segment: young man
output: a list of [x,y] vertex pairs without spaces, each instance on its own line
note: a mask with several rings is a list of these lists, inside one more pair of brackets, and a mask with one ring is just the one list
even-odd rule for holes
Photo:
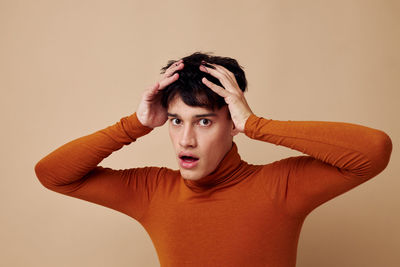
[[[262,118],[252,112],[243,94],[247,85],[244,73],[236,60],[199,53],[195,53],[176,62],[171,61],[163,69],[162,79],[144,93],[136,112],[111,126],[67,143],[40,160],[35,167],[37,177],[46,188],[69,196],[78,198],[120,211],[140,222],[149,234],[155,246],[161,266],[259,266],[292,267],[296,265],[296,252],[301,227],[307,215],[314,209],[329,200],[365,182],[380,173],[388,164],[392,148],[391,140],[384,132],[355,124],[332,122],[304,121],[281,121]],[[170,135],[180,170],[156,167],[147,167],[116,170],[99,166],[101,161],[115,151],[148,133],[154,128],[164,125],[168,121]],[[263,165],[251,165],[241,159],[232,137],[239,133],[243,133],[250,138],[295,149],[308,155],[287,158]]]

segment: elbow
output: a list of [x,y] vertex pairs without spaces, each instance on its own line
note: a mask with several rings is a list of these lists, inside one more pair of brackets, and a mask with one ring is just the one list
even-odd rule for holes
[[50,181],[48,172],[46,168],[44,163],[42,161],[38,161],[34,167],[34,169],[36,176],[41,184],[46,188],[50,189],[51,187],[50,183],[48,182]]
[[377,130],[376,135],[373,139],[369,146],[369,152],[371,156],[372,170],[372,176],[376,175],[383,171],[387,166],[390,160],[392,149],[392,141],[390,137],[383,131]]

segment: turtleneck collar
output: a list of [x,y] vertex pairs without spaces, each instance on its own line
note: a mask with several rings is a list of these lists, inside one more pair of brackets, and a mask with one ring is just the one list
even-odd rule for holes
[[233,141],[232,147],[224,157],[214,171],[208,175],[198,180],[193,180],[183,179],[184,183],[191,189],[194,191],[203,191],[212,188],[233,184],[239,181],[235,174],[240,170],[243,164],[247,164],[241,160],[236,144]]

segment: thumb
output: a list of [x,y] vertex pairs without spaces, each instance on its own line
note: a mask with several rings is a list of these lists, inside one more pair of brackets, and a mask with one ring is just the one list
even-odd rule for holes
[[155,95],[156,95],[158,91],[160,86],[159,82],[156,82],[156,83],[148,88],[145,94],[145,98],[147,101],[151,101]]
[[160,86],[160,84],[161,83],[157,82],[152,86],[150,88],[149,93],[153,94],[157,93],[158,90]]

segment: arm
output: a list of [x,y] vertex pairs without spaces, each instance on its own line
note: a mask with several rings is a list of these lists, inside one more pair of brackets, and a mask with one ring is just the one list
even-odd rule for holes
[[102,205],[117,210],[134,217],[139,217],[149,202],[151,193],[156,189],[158,173],[161,171],[157,168],[140,168],[124,170],[115,170],[96,166],[113,152],[134,141],[138,138],[150,132],[151,128],[144,126],[139,122],[135,113],[129,116],[125,117],[113,125],[86,136],[80,137],[61,146],[40,160],[35,166],[36,175],[43,186],[53,191]]
[[281,121],[269,120],[255,116],[248,105],[243,93],[244,88],[239,88],[234,76],[231,72],[222,66],[208,63],[212,67],[200,66],[200,70],[208,73],[219,79],[223,88],[203,78],[203,83],[226,100],[237,133],[241,132],[252,138],[291,148],[310,155],[290,158],[266,165],[262,168],[266,192],[269,197],[278,203],[280,207],[286,209],[287,213],[295,216],[307,214],[316,207],[338,195],[343,193],[375,176],[383,170],[388,164],[392,148],[392,144],[388,135],[381,131],[367,127],[354,124],[335,122],[301,121]]
[[303,152],[309,156],[292,157],[265,166],[264,170],[266,187],[272,198],[278,201],[292,215],[306,214],[323,203],[361,184],[380,173],[388,164],[392,149],[392,142],[388,135],[382,131],[355,124],[335,122],[307,121],[286,121],[268,120],[252,114],[246,122],[245,134],[251,138],[284,146]]
[[144,92],[136,113],[123,118],[115,124],[92,134],[78,138],[63,145],[39,161],[35,166],[35,172],[42,185],[49,189],[69,196],[78,198],[102,205],[122,212],[138,220],[146,210],[156,189],[159,179],[164,176],[166,169],[153,167],[137,168],[118,170],[97,166],[101,161],[112,153],[133,142],[138,138],[150,132],[153,128],[163,125],[167,119],[166,111],[161,105],[157,96],[158,91],[178,79],[179,74],[174,74],[175,71],[182,68],[184,64],[173,64],[164,74],[161,80]]

